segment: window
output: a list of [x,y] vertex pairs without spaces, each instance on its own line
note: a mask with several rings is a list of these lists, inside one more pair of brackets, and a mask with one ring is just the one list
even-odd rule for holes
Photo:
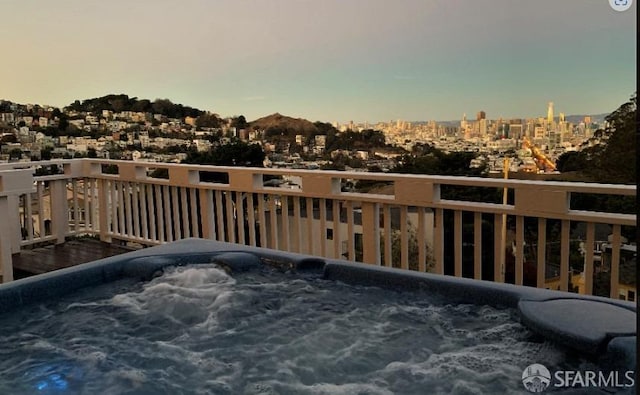
[[326,239],[331,240],[333,240],[333,229],[326,229]]
[[627,300],[632,302],[635,301],[635,291],[630,291],[632,290],[628,291],[628,296]]

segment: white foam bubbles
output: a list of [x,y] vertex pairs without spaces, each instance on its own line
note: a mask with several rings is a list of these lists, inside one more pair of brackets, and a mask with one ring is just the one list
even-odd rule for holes
[[110,301],[113,305],[128,309],[135,314],[156,317],[169,320],[177,323],[198,324],[215,317],[215,311],[233,308],[234,288],[236,281],[223,270],[217,267],[208,265],[203,265],[199,267],[183,267],[169,268],[163,276],[154,279],[145,285],[140,292],[129,292],[113,296]]

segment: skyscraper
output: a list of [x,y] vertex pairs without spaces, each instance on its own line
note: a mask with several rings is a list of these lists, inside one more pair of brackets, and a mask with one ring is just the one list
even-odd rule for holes
[[549,102],[548,105],[548,107],[547,122],[550,127],[553,123],[554,117],[553,105],[553,102]]
[[479,121],[485,119],[486,119],[486,113],[483,111],[479,111],[477,114],[477,121]]
[[485,119],[481,119],[479,122],[479,132],[482,138],[483,137],[487,134],[488,129],[487,124],[487,120]]

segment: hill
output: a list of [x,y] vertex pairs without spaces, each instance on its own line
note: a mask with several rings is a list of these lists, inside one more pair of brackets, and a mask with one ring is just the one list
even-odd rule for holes
[[583,122],[585,117],[588,116],[591,118],[592,122],[595,122],[601,124],[603,123],[605,119],[609,114],[610,113],[601,113],[603,114],[598,114],[586,115],[588,114],[580,115],[569,115],[564,118],[568,122],[576,124]]
[[302,134],[306,136],[319,132],[315,124],[305,119],[288,117],[278,113],[276,113],[257,119],[249,123],[249,128],[256,130],[265,130],[265,136],[285,135],[288,137],[293,137],[297,134]]
[[155,113],[164,115],[171,118],[183,118],[187,116],[196,117],[204,113],[204,111],[180,104],[174,104],[168,99],[156,99],[152,102],[147,99],[139,99],[136,97],[130,97],[125,94],[110,94],[101,97],[75,101],[64,109],[81,112],[90,112],[94,113],[106,110],[117,112],[126,111]]

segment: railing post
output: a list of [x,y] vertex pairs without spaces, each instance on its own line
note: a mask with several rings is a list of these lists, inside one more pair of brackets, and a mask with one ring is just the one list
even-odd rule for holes
[[[9,221],[0,221],[0,261],[2,278],[2,282],[13,281],[12,251],[11,244],[12,233],[16,233],[13,230]],[[7,213],[9,212],[10,208],[8,201],[8,196],[0,196],[0,212]]]
[[17,170],[0,171],[0,213],[6,214],[6,219],[0,222],[0,269],[2,277],[2,282],[13,281],[12,253],[20,253],[20,244],[22,235],[19,214],[19,195],[33,192],[33,169],[15,169]]
[[109,226],[110,224],[109,217],[111,210],[109,210],[109,200],[110,192],[108,189],[108,180],[100,179],[98,182],[98,210],[99,234],[100,240],[104,242],[111,243],[110,229]]
[[362,220],[363,242],[363,262],[372,264],[381,265],[380,240],[380,227],[379,203],[363,202],[362,205]]
[[214,240],[216,239],[216,232],[214,224],[215,218],[213,200],[213,191],[208,189],[199,189],[200,199],[200,219],[202,227],[202,238]]
[[69,220],[68,216],[69,214],[67,196],[66,179],[54,180],[50,181],[51,214],[52,218],[52,234],[55,238],[55,244],[63,244],[68,230]]
[[[8,222],[10,228],[14,229],[10,236],[10,249],[12,254],[19,253],[20,251],[20,244],[22,237],[22,225],[20,221],[20,199],[18,195],[10,195],[6,198],[8,207],[6,211],[0,211],[7,214],[6,222]],[[30,218],[27,220],[31,220]]]

